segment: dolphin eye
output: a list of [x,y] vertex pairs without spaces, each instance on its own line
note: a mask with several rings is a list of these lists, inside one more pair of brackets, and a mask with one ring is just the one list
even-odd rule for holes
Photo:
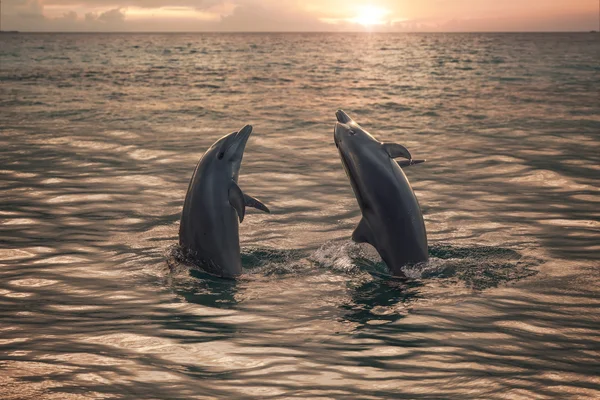
[[224,156],[224,152],[220,152],[218,156],[218,159],[221,160],[222,160]]
[[353,130],[349,130],[349,134],[351,135],[355,135],[357,133]]

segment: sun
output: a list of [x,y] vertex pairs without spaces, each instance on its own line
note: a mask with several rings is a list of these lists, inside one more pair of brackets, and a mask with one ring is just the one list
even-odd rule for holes
[[362,6],[358,8],[358,15],[351,19],[350,21],[364,26],[382,25],[388,22],[384,19],[389,13],[389,11],[383,8],[372,6]]

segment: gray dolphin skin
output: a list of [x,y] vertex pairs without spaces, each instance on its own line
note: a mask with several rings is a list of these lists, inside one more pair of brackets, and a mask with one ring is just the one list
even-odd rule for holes
[[209,272],[227,278],[234,278],[242,273],[239,239],[239,224],[243,221],[245,214],[245,207],[253,207],[269,213],[269,209],[258,200],[243,193],[238,184],[239,171],[247,141],[252,131],[252,126],[246,125],[238,132],[234,132],[221,138],[208,149],[198,163],[189,184],[181,218],[179,235],[180,245],[193,260]]
[[[338,110],[336,114],[337,120],[334,131],[334,140],[362,213],[362,219],[352,235],[354,241],[360,243],[368,243],[375,247],[393,275],[403,277],[402,266],[428,261],[427,235],[421,211],[416,197],[402,168],[421,163],[426,160],[413,160],[409,151],[402,145],[391,143],[381,143],[349,117],[345,112]],[[394,159],[399,157],[404,159],[397,162]]]

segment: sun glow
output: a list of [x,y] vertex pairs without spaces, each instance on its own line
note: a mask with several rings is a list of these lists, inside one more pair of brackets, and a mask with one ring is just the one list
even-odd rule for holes
[[388,10],[379,7],[371,6],[363,6],[358,9],[359,14],[355,17],[349,21],[365,26],[382,25],[386,23],[385,17],[389,14]]

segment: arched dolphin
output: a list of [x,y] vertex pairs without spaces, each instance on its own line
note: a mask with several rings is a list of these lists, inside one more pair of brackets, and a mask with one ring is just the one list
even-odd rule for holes
[[197,165],[190,182],[184,204],[180,225],[179,237],[181,246],[187,254],[209,272],[225,277],[234,277],[242,273],[239,239],[239,223],[243,222],[246,205],[269,213],[268,208],[258,200],[244,194],[237,183],[245,146],[252,131],[251,125],[246,125],[238,132],[234,132],[221,138],[208,149]]
[[[367,242],[375,247],[394,276],[404,276],[401,267],[407,264],[413,264],[429,260],[426,231],[420,207],[408,180],[401,167],[417,164],[425,160],[413,160],[409,151],[402,145],[390,143],[381,143],[363,129],[345,113],[340,110],[336,112],[337,122],[334,131],[334,141],[339,151],[342,163],[350,181],[363,217],[351,238],[358,243]],[[406,159],[398,162],[393,160],[399,156]]]

